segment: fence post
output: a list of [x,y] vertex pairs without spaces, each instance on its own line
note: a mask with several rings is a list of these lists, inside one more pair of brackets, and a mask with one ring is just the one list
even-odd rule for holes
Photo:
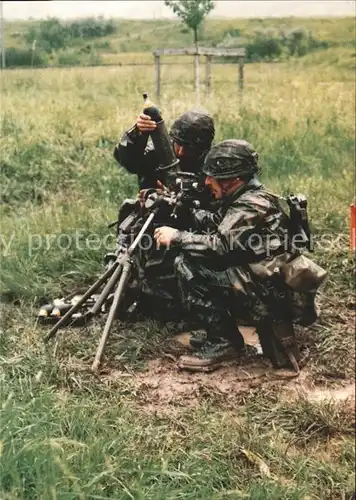
[[350,205],[350,249],[351,253],[355,252],[356,250],[356,203],[354,203]]
[[195,61],[195,84],[196,94],[197,106],[200,106],[200,59],[199,50],[200,49],[196,48]]
[[159,103],[160,99],[160,55],[156,54],[154,55],[155,63],[155,90],[156,98]]
[[212,56],[208,55],[206,57],[206,96],[208,96],[210,95],[211,87],[211,64]]
[[238,83],[240,95],[242,97],[243,90],[244,84],[244,57],[240,56],[238,61],[239,67],[239,72]]
[[1,69],[5,69],[6,63],[6,55],[5,30],[5,22],[3,12],[3,1],[0,1],[0,20],[1,40]]

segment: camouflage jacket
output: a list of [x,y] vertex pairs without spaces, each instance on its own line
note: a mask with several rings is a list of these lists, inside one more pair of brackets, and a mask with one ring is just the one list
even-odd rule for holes
[[[316,290],[325,277],[325,272],[308,259],[299,270],[300,262],[295,257],[300,255],[300,251],[291,249],[290,244],[291,227],[289,218],[279,205],[278,197],[268,192],[257,179],[253,179],[248,185],[234,193],[231,197],[224,199],[222,205],[213,213],[201,210],[195,213],[196,232],[180,231],[176,244],[181,251],[195,258],[198,263],[212,270],[225,271],[230,282],[235,295],[244,298],[248,307],[250,298],[260,297],[259,305],[253,301],[249,304],[254,304],[252,313],[256,321],[272,312],[275,317],[288,311],[289,316],[295,322],[305,326],[313,323],[317,317],[315,302]],[[293,284],[286,274],[287,267],[297,285]],[[309,272],[305,273],[307,265]]]
[[209,261],[212,266],[217,269],[229,269],[229,277],[234,281],[233,267],[258,263],[262,265],[262,267],[277,256],[283,256],[284,261],[288,243],[288,217],[281,209],[278,201],[278,197],[268,192],[255,177],[247,184],[225,199],[215,213],[200,210],[195,213],[196,228],[195,232],[181,231],[176,242],[183,251]]
[[[163,174],[158,170],[159,162],[157,155],[152,145],[147,145],[147,136],[141,133],[135,125],[124,133],[120,141],[114,148],[114,157],[121,166],[131,173],[137,175],[139,185],[139,189],[157,188],[157,179],[164,183]],[[200,157],[198,161],[193,164],[191,164],[180,161],[180,169],[191,172],[199,172],[204,162],[205,154]]]
[[159,178],[157,171],[157,169],[159,162],[153,147],[147,146],[147,136],[143,134],[137,129],[136,125],[135,125],[124,133],[119,143],[115,146],[114,153],[114,157],[120,165],[126,169],[130,173],[137,175],[139,186],[140,189],[155,188],[157,187],[156,183]]

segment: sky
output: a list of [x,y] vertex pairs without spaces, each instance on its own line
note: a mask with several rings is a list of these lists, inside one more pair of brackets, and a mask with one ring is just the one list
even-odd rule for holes
[[[110,1],[99,0],[95,1],[72,1],[68,0],[64,1],[55,0],[49,1],[5,1],[3,2],[3,15],[6,20],[19,19],[56,17],[62,19],[84,17],[94,17],[98,16],[140,19],[174,18],[172,11],[164,5],[164,1],[149,0],[139,1],[134,0],[126,1],[122,0]],[[257,1],[253,0],[221,0],[215,2],[216,7],[208,16],[212,18],[225,17],[283,17],[294,16],[298,17],[347,16],[355,16],[356,0],[276,0],[272,1],[264,0]]]

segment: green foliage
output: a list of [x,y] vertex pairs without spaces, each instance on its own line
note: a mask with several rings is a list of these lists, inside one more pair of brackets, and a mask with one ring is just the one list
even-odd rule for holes
[[43,51],[50,52],[62,48],[67,44],[70,37],[69,33],[64,24],[54,17],[40,22],[38,25],[30,26],[25,36],[27,43],[32,43],[36,42]]
[[80,52],[66,51],[62,51],[58,53],[56,57],[56,61],[57,65],[62,66],[77,66],[81,65],[82,61],[82,56]]
[[[247,47],[253,62],[265,58],[275,60],[296,58],[305,53],[322,57],[325,47],[336,49],[347,48],[350,52],[355,45],[355,24],[352,18],[336,19],[277,18],[273,19],[212,19],[208,17],[199,27],[197,35],[200,41],[204,37],[204,45],[215,47],[231,47],[242,46]],[[52,50],[67,52],[77,51],[84,55],[80,64],[84,65],[86,47],[91,44],[97,52],[103,54],[103,61],[110,64],[115,64],[135,62],[135,56],[122,57],[123,52],[152,52],[158,45],[176,48],[191,45],[191,30],[187,25],[175,20],[133,20],[121,19],[112,21],[112,29],[116,31],[104,36],[91,38],[70,36],[62,48]],[[32,35],[27,42],[26,33],[39,33],[43,21],[13,21],[6,23],[6,48],[27,49],[36,37]],[[43,54],[42,45],[49,45],[37,38],[36,52]],[[56,65],[56,54],[51,54],[49,64]],[[151,58],[140,53],[140,60],[144,57],[151,62]],[[268,50],[260,45],[265,39]],[[353,60],[349,60],[348,67],[353,67]],[[262,32],[256,42],[256,32]],[[74,23],[86,23],[85,19]],[[336,64],[341,65],[343,61],[339,60]],[[61,23],[64,27],[71,23]],[[267,38],[271,34],[272,42]],[[83,34],[89,31],[82,29]],[[77,28],[74,33],[79,34]]]
[[298,57],[303,56],[309,52],[318,49],[326,49],[329,43],[316,40],[311,33],[302,28],[295,28],[290,31],[270,29],[267,30],[261,29],[256,30],[246,45],[247,60],[252,61],[267,60],[265,61],[278,60],[281,56],[290,57]]
[[311,52],[302,58],[294,60],[294,66],[296,71],[309,67],[318,66],[322,68],[331,67],[335,69],[343,70],[354,71],[355,67],[355,49],[348,47],[332,47],[324,51],[315,51]]
[[[104,52],[109,52],[115,53],[117,52],[117,48],[112,47],[112,46],[109,40],[104,40],[102,41],[96,41],[95,44],[94,43],[96,49],[102,49],[106,51]],[[89,46],[86,47],[90,47],[90,44]]]
[[116,26],[115,22],[111,19],[105,19],[100,17],[96,19],[92,18],[82,19],[67,23],[66,24],[66,28],[72,38],[81,38],[86,39],[98,37],[103,37],[112,34],[116,32]]
[[94,48],[86,46],[82,48],[78,51],[73,50],[68,50],[58,51],[54,57],[54,61],[55,65],[62,66],[97,66],[103,63],[102,62],[100,55],[96,52]]
[[282,39],[274,32],[270,30],[267,31],[259,30],[255,32],[252,42],[247,44],[246,49],[247,61],[268,60],[272,60],[280,57],[283,51],[283,46]]
[[18,67],[22,66],[31,67],[31,66],[38,67],[42,67],[48,65],[48,58],[46,54],[37,50],[33,51],[33,50],[11,47],[6,50],[6,67]]
[[306,54],[310,49],[310,48],[314,48],[314,38],[304,30],[300,28],[298,28],[291,31],[286,35],[285,39],[289,52],[293,56],[302,56]]
[[226,35],[228,35],[232,37],[237,37],[241,36],[241,29],[237,28],[230,28],[224,33],[224,37]]
[[116,31],[116,26],[112,20],[106,20],[102,18],[91,18],[69,22],[62,22],[56,18],[52,18],[30,26],[25,35],[26,43],[34,43],[35,40],[42,50],[49,52],[64,48],[74,39],[88,39],[110,35]]
[[214,7],[214,2],[211,0],[165,0],[165,5],[169,6],[173,11],[184,23],[189,28],[193,31],[194,35],[194,43],[198,43],[198,29],[204,19]]

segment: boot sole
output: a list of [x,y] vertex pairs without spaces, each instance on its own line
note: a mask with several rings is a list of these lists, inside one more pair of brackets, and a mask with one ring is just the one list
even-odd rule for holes
[[238,358],[239,354],[234,351],[230,354],[226,355],[219,359],[215,361],[199,364],[194,357],[187,356],[183,356],[179,359],[177,364],[178,368],[182,370],[186,370],[198,372],[210,372],[215,370],[221,367],[224,362],[230,361]]
[[200,365],[200,366],[196,365],[192,365],[184,363],[180,363],[178,361],[178,365],[177,365],[180,370],[184,370],[194,372],[203,372],[208,373],[214,371],[222,366],[223,362],[222,360],[221,362],[215,363],[212,365],[208,365],[204,366]]

